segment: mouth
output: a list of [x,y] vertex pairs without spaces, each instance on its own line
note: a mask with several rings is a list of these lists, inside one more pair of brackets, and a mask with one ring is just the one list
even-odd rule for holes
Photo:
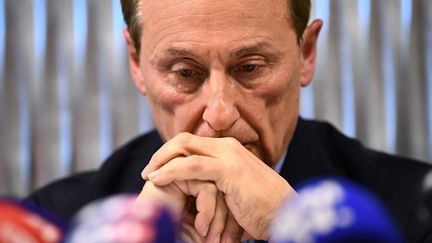
[[245,148],[266,164],[270,166],[266,161],[262,154],[258,143],[256,142],[245,142],[247,143],[242,143],[242,146]]
[[253,147],[254,147],[252,142],[248,142],[246,143],[242,143],[243,147],[245,147],[247,150],[252,151]]

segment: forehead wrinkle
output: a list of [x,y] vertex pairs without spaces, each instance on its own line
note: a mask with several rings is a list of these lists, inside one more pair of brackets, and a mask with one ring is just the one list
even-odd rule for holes
[[[277,56],[281,53],[274,53],[271,50],[272,44],[268,42],[264,41],[259,43],[242,46],[235,49],[227,52],[229,58],[237,58],[251,54],[254,54],[265,51],[270,52]],[[159,52],[161,49],[160,47],[156,48],[153,54],[154,59],[157,59],[159,57],[164,57],[168,56],[175,57],[187,57],[192,59],[201,60],[203,57],[195,53],[191,50],[187,48],[173,46]],[[223,59],[224,54],[218,51],[218,56]],[[211,50],[207,50],[207,55],[211,55],[212,50],[216,50],[215,48]],[[199,42],[191,42],[197,44],[203,44],[205,43]],[[192,43],[188,41],[187,43]]]
[[[155,41],[157,43],[155,47],[148,46],[148,51],[153,53],[149,56],[151,56],[151,59],[154,59],[158,57],[159,55],[164,54],[168,54],[170,53],[166,53],[165,47],[163,47],[167,44],[163,41],[171,36],[179,35],[177,34],[182,33],[190,33],[190,31],[180,31],[182,32],[174,33],[170,33],[159,38]],[[184,42],[191,43],[200,43],[202,42],[192,41],[176,41],[176,43]],[[170,49],[176,48],[178,49],[182,49],[186,50],[186,49],[179,47],[171,47]],[[150,50],[153,49],[153,51]]]
[[[211,18],[214,14],[192,14],[188,13],[183,15],[175,16],[166,16],[159,19],[152,19],[151,21],[153,26],[158,26],[157,35],[163,35],[167,32],[175,32],[179,33],[183,32],[200,31],[215,31],[224,31],[229,26],[233,26],[233,21],[229,22],[230,19],[234,19],[234,17],[228,17],[217,19],[211,19],[213,20],[206,19],[207,17]],[[175,24],[185,22],[184,18],[190,18],[189,22],[189,26],[185,29],[180,29],[181,27]],[[206,23],[205,25],[201,26],[202,23]],[[151,30],[154,31],[154,28]]]
[[[194,1],[188,0],[181,0],[183,1],[172,2],[167,6],[160,5],[152,6],[159,9],[150,11],[151,8],[150,5],[142,8],[140,12],[149,12],[145,14],[141,13],[147,18],[147,23],[149,20],[153,23],[171,21],[181,18],[188,17],[209,17],[217,15],[214,8],[205,9],[193,7],[195,5],[187,6]],[[227,9],[223,9],[218,11],[222,13],[232,11],[232,9],[228,10]],[[176,9],[175,10],[176,15],[172,16],[169,14],[172,9]],[[186,8],[180,8],[185,4]],[[206,3],[207,7],[210,4]]]
[[[176,58],[183,57],[193,59],[198,61],[202,61],[205,59],[199,55],[195,53],[191,50],[187,48],[179,47],[173,46],[175,47],[170,47],[166,49],[164,47],[158,46],[153,53],[152,58],[152,63],[155,63],[158,59],[162,58],[171,57]],[[186,42],[188,43],[203,44],[200,42]]]
[[[162,14],[165,12],[169,11],[170,8],[177,8],[181,6],[182,5],[184,5],[192,1],[188,1],[170,2],[170,3],[169,7],[159,8],[163,6],[161,6],[157,4],[155,5],[155,3],[151,4],[147,1],[147,3],[143,4],[144,0],[139,1],[140,5],[138,6],[142,7],[139,9],[141,13],[143,16],[148,18],[149,19],[155,19],[152,17],[156,14]],[[155,10],[150,11],[150,9],[156,7],[157,8],[156,12]]]

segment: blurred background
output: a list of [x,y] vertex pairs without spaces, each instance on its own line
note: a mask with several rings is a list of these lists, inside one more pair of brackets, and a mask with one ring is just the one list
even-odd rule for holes
[[[0,195],[23,196],[32,190],[71,173],[98,168],[103,160],[115,149],[137,135],[152,129],[152,122],[145,98],[138,93],[129,75],[125,43],[120,32],[124,27],[119,0],[0,0]],[[301,104],[301,113],[303,117],[330,121],[348,135],[360,139],[368,147],[432,162],[432,0],[314,0],[312,16],[324,19],[325,26],[320,37],[317,71],[313,85],[303,90]]]

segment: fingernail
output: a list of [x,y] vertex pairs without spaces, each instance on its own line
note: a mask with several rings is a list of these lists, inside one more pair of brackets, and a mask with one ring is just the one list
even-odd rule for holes
[[143,171],[142,170],[141,176],[144,180],[148,180],[148,176],[145,175],[147,174]]
[[206,237],[208,233],[209,229],[209,227],[208,225],[204,232],[204,235],[202,236]]
[[154,171],[149,174],[148,175],[149,180],[151,181],[155,179],[156,179],[159,174],[159,171],[157,170],[155,171]]

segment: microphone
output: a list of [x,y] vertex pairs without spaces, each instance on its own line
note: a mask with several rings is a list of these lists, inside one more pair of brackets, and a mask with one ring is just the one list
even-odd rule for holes
[[34,205],[27,203],[22,203],[9,199],[0,199],[0,242],[5,243],[20,243],[24,242],[45,243],[49,243],[60,242],[62,238],[63,232],[62,228],[57,220],[53,218],[53,217]]
[[421,190],[419,208],[417,212],[417,215],[423,225],[428,226],[432,225],[432,171],[429,171],[423,180],[423,182]]
[[156,201],[149,199],[136,203],[137,194],[121,194],[95,201],[83,207],[74,218],[68,234],[65,240],[66,243],[79,243],[84,242],[89,243],[98,242],[111,243],[109,242],[148,243],[171,243],[178,242],[177,237],[177,225],[174,220],[174,217],[167,207]]
[[362,242],[375,243],[400,243],[404,242],[402,235],[392,220],[389,214],[383,204],[373,196],[370,192],[358,185],[345,179],[337,178],[321,178],[312,180],[307,182],[297,189],[298,195],[285,201],[282,205],[272,223],[270,231],[270,242],[277,243],[313,243],[358,243]]

